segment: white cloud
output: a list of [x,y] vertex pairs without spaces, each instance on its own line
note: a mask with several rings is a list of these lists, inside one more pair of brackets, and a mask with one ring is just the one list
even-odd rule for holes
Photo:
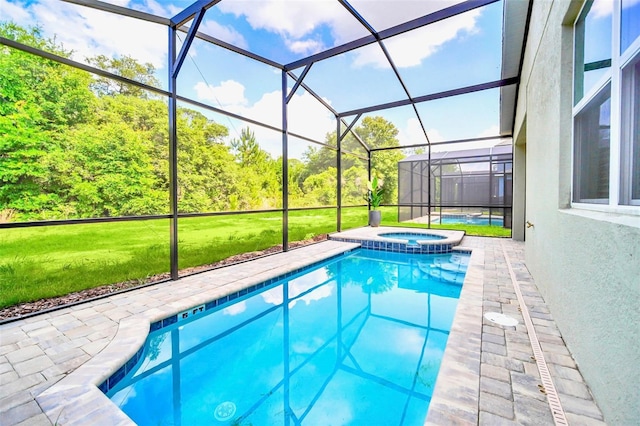
[[283,300],[282,289],[280,286],[267,290],[260,294],[265,303],[271,304],[273,305],[277,305],[281,304]]
[[423,331],[415,328],[401,328],[394,330],[393,334],[389,336],[391,341],[387,346],[388,350],[398,355],[414,355],[419,356],[425,339]]
[[[298,302],[303,301],[308,306],[314,301],[330,297],[333,292],[334,286],[331,284],[327,284],[299,298],[289,302],[289,308],[293,308]],[[266,291],[262,295],[262,299],[267,303],[274,305],[279,305],[283,302],[282,287],[278,286]],[[289,282],[289,298],[293,298],[307,290],[309,286],[301,285],[295,282]]]
[[8,19],[17,22],[27,22],[30,18],[30,14],[20,5],[16,5],[15,3],[9,2],[5,0],[0,0],[0,16],[4,20]]
[[294,53],[301,54],[308,56],[320,52],[324,47],[322,42],[316,40],[308,39],[309,40],[287,41],[288,48]]
[[274,91],[272,92],[264,93],[258,101],[251,105],[237,108],[231,111],[237,113],[245,117],[252,118],[279,128],[282,126],[282,99],[280,91]]
[[351,0],[350,2],[360,13],[375,29],[379,31],[419,17],[427,15],[461,2],[459,0],[393,0],[393,7],[389,7],[389,3],[378,0]]
[[110,57],[125,55],[131,56],[142,62],[152,63],[156,68],[165,68],[167,31],[164,26],[150,23],[64,2],[57,0],[19,1],[14,4],[1,0],[3,19],[11,20],[25,27],[36,25],[41,27],[46,37],[53,37],[67,49],[73,50],[72,58],[83,62],[85,58],[103,54]]
[[[244,1],[240,0],[232,2],[224,1],[220,2],[217,7],[224,13],[230,13],[238,17],[244,16],[254,30],[264,30],[281,36],[286,46],[291,52],[309,55],[333,46],[345,43],[369,33],[335,0],[296,1],[274,0],[266,0],[258,2],[252,0]],[[332,46],[328,46],[319,38],[317,32],[322,28],[329,31],[333,40]]]
[[[288,49],[295,53],[311,54],[334,45],[339,45],[370,34],[344,7],[334,0],[294,1],[286,0],[265,0],[258,2],[254,0],[238,0],[234,1],[222,1],[216,6],[224,13],[230,13],[238,17],[244,16],[254,30],[265,30],[281,36]],[[428,14],[459,2],[459,0],[451,0],[409,1],[395,0],[391,8],[388,3],[377,0],[353,0],[352,4],[376,30],[382,30],[414,18]],[[330,46],[327,46],[318,39],[309,45],[310,36],[323,27],[327,28],[333,40]],[[312,50],[300,51],[300,41],[307,47],[313,46]],[[457,26],[449,24],[433,32],[439,33],[447,30],[447,26]],[[435,41],[435,47],[440,46],[441,42]],[[400,59],[404,61],[409,55],[405,55]],[[457,16],[454,20],[461,20]]]
[[491,126],[480,133],[477,137],[489,137],[496,136],[500,134],[500,129],[498,125],[497,124]]
[[[289,308],[293,308],[298,301],[304,301],[305,305],[308,306],[314,301],[320,300],[331,296],[333,291],[333,286],[328,284],[327,284],[293,301],[289,303]],[[294,285],[293,291],[296,290]],[[295,297],[292,294],[291,297]]]
[[[198,99],[208,101],[214,106],[225,110],[278,128],[282,127],[282,96],[280,91],[276,91],[264,93],[256,103],[251,104],[245,96],[245,88],[241,83],[231,80],[226,80],[216,86],[208,85],[203,82],[198,82],[194,87]],[[288,117],[289,131],[323,142],[327,133],[335,130],[335,117],[311,95],[304,91],[293,96],[289,104]],[[259,126],[251,126],[257,139],[263,148],[268,150],[275,157],[281,156],[282,134]],[[290,144],[290,157],[299,158],[306,147],[299,144]],[[230,138],[238,137],[230,128]]]
[[[611,16],[613,11],[613,6],[614,4],[612,0],[594,0],[590,10],[590,16],[597,18],[601,18]],[[640,0],[627,0],[622,2],[622,8],[627,9],[640,3]]]
[[226,308],[222,311],[224,315],[227,315],[234,316],[246,311],[247,306],[246,305],[246,301],[242,301],[237,303],[236,303]]
[[[425,59],[435,53],[446,43],[464,35],[475,34],[478,30],[477,21],[481,14],[480,9],[475,9],[469,12],[412,31],[386,40],[383,42],[388,50],[396,66],[402,68],[417,66]],[[370,65],[381,68],[386,68],[390,65],[380,49],[364,48],[357,51],[354,66],[359,67]]]
[[198,30],[213,37],[218,38],[226,42],[246,50],[248,49],[248,44],[243,35],[231,27],[222,25],[212,20],[208,20],[205,16],[205,20],[201,24]]
[[613,0],[595,0],[592,5],[590,12],[594,17],[599,18],[609,16],[612,14],[613,8]]
[[[168,16],[170,17],[175,15],[181,11],[184,7],[179,7],[172,4],[164,4],[164,5],[157,1],[153,0],[145,0],[143,4],[136,9],[143,11],[159,16]],[[127,0],[119,0],[119,3],[125,3],[121,6],[126,6],[131,2]]]
[[202,82],[198,82],[194,87],[197,97],[202,100],[210,101],[214,106],[229,110],[237,110],[248,103],[248,102],[244,95],[245,87],[241,84],[232,80],[222,81],[219,86],[212,86]]
[[[300,95],[295,95],[289,105],[289,130],[312,138],[319,141],[323,142],[327,133],[335,131],[336,125],[335,117],[311,95],[306,92]],[[330,104],[328,100],[324,100]]]
[[[288,115],[288,127],[290,132],[299,134],[322,142],[325,138],[326,133],[335,130],[335,120],[332,114],[311,96],[306,93],[294,95],[289,104]],[[282,126],[282,103],[280,91],[265,93],[254,105],[236,108],[232,111],[245,117],[252,118],[279,128]],[[266,148],[271,147],[272,154],[277,157],[281,154],[282,137],[281,133],[255,126],[254,130],[258,141]],[[306,148],[306,144],[302,145],[294,142],[289,144],[289,158],[298,158]]]
[[440,132],[436,129],[427,129],[427,134],[429,138],[430,143],[441,142],[445,140],[445,139]]
[[335,16],[342,12],[336,8],[343,8],[334,0],[298,1],[268,0],[261,1],[249,0],[250,1],[221,2],[218,6],[223,13],[231,13],[238,17],[245,16],[249,24],[255,29],[262,29],[294,39],[299,39],[309,34],[323,24],[330,24],[335,21]]
[[418,119],[416,118],[409,118],[406,122],[404,127],[398,129],[398,139],[401,145],[412,145],[426,143],[426,140]]

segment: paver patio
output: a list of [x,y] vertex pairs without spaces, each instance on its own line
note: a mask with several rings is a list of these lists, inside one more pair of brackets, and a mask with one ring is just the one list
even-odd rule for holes
[[[95,386],[87,386],[88,381],[99,383],[131,356],[143,342],[150,323],[207,301],[232,293],[287,271],[299,268],[357,246],[350,243],[328,241],[291,251],[145,288],[12,322],[0,326],[0,422],[3,426],[65,424],[127,424],[127,418],[112,406]],[[464,237],[461,246],[473,250],[472,259],[436,387],[427,424],[553,424],[554,420],[542,384],[522,312],[509,271],[511,267],[524,298],[553,381],[569,424],[604,425],[603,418],[588,389],[524,263],[524,244],[507,239]],[[516,327],[499,326],[481,317],[486,312],[499,312],[519,320]]]

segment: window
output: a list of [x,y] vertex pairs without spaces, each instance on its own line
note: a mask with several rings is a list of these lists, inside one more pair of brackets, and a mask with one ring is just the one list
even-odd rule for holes
[[610,129],[610,112],[611,108],[610,86],[608,85],[601,92],[584,107],[575,118],[574,138],[575,142],[574,153],[575,174],[574,179],[575,187],[574,202],[608,203],[609,197]]
[[640,206],[640,3],[636,0],[587,0],[574,26],[574,38],[575,54],[574,58],[573,163],[573,203],[613,206]]
[[640,57],[636,57],[633,62],[628,65],[623,69],[622,76],[622,138],[621,158],[622,162],[621,187],[620,200],[622,204],[629,204],[640,205],[640,87]]

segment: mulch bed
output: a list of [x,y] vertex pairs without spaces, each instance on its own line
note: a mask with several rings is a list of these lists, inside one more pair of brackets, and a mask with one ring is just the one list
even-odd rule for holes
[[[61,296],[24,303],[0,309],[0,321],[18,318],[50,309],[64,306],[112,294],[124,290],[164,281],[170,278],[170,273],[162,273],[143,280],[132,280],[88,289]],[[201,272],[223,266],[246,261],[269,254],[277,253],[282,251],[282,245],[277,245],[264,250],[235,255],[211,264],[184,269],[180,271],[182,275],[186,275]],[[290,249],[326,240],[328,235],[324,234],[307,240],[289,243]]]

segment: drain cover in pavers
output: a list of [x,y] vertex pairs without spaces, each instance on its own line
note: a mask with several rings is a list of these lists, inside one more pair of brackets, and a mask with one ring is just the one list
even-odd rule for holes
[[487,312],[484,316],[486,319],[494,323],[504,326],[515,326],[518,324],[518,320],[512,317],[510,317],[501,313],[495,312]]

